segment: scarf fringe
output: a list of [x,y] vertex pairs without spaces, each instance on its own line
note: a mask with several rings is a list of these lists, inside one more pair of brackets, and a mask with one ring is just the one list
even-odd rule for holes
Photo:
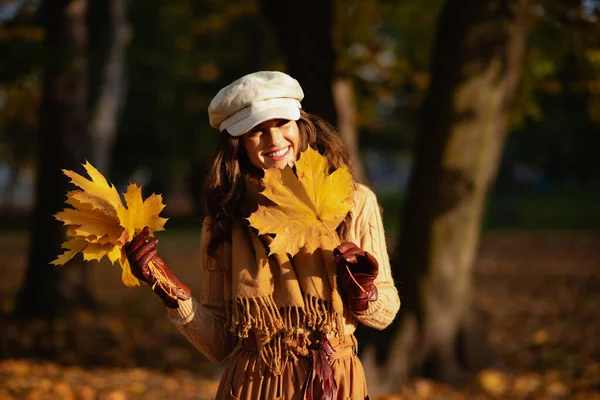
[[229,329],[233,334],[241,339],[248,338],[250,331],[255,335],[260,359],[272,373],[279,376],[282,372],[282,368],[289,359],[296,359],[297,355],[309,355],[308,347],[311,343],[309,337],[310,332],[306,332],[305,328],[327,335],[332,333],[336,336],[343,336],[343,323],[342,316],[335,312],[330,302],[310,295],[303,294],[304,307],[296,306],[283,307],[278,309],[271,295],[254,298],[238,298],[232,301],[229,316]]
[[272,337],[283,329],[283,325],[281,316],[272,296],[264,296],[255,298],[239,298],[234,300],[231,308],[230,323],[230,331],[239,338],[247,338],[251,329],[256,336],[259,344],[268,342]]

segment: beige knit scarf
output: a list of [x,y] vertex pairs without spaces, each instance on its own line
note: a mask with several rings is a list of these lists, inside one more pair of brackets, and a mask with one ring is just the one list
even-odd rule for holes
[[332,249],[337,245],[332,237],[330,243],[324,243],[322,247],[311,254],[301,252],[293,257],[276,254],[267,257],[267,247],[272,240],[270,236],[262,235],[258,237],[254,230],[243,221],[233,226],[231,247],[232,251],[232,285],[229,326],[233,334],[241,338],[247,338],[251,331],[256,337],[257,347],[263,362],[276,374],[280,374],[285,363],[290,357],[294,358],[296,354],[307,355],[310,342],[307,335],[311,330],[343,338],[343,303],[336,286],[334,261]]

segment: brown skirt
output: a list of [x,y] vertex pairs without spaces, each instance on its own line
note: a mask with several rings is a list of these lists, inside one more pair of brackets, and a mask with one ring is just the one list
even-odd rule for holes
[[[312,357],[297,356],[297,359],[288,361],[285,365],[281,375],[275,375],[269,372],[261,361],[256,347],[251,345],[242,345],[231,357],[219,385],[216,400],[234,399],[245,400],[270,399],[299,400],[305,400],[308,386],[312,383]],[[357,355],[357,344],[355,336],[350,334],[344,344],[337,344],[331,341],[335,350],[335,354],[331,363],[333,373],[337,386],[336,400],[361,400],[367,398],[367,390],[363,367]],[[318,388],[315,388],[314,400],[319,400]]]

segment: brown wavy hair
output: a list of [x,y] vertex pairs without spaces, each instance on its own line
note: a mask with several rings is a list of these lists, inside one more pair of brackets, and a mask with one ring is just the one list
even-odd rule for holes
[[[241,142],[241,137],[233,137],[224,130],[220,135],[216,153],[206,179],[203,196],[205,211],[211,222],[209,226],[211,238],[208,244],[208,255],[214,258],[216,250],[220,244],[231,239],[231,233],[234,222],[246,218],[254,211],[256,204],[249,192],[248,181],[258,181],[263,175],[263,171],[252,165]],[[330,173],[341,167],[347,167],[351,172],[353,162],[349,150],[334,127],[318,116],[301,111],[301,116],[297,122],[300,135],[300,151],[304,151],[309,145],[325,157],[329,164]],[[341,233],[346,229],[349,222],[349,216],[338,229]]]

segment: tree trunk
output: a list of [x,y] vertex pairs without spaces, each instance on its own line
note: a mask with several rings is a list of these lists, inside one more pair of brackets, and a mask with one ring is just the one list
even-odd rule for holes
[[36,201],[31,230],[28,267],[22,287],[18,295],[15,316],[23,318],[39,316],[49,318],[66,313],[75,305],[91,305],[91,297],[87,288],[85,270],[82,265],[69,265],[58,268],[48,264],[60,253],[60,245],[65,237],[65,231],[59,222],[52,216],[63,208],[66,191],[72,188],[60,169],[78,169],[89,155],[90,142],[87,130],[88,117],[87,108],[87,75],[85,54],[87,39],[85,17],[87,9],[87,0],[49,0],[42,3],[40,12],[45,28],[45,48],[47,55],[40,112],[40,120],[38,132],[39,150],[37,165]]
[[[357,147],[356,112],[351,82],[341,72],[336,70],[338,66],[336,53],[333,44],[333,12],[331,0],[308,0],[300,2],[288,0],[261,0],[263,13],[274,27],[291,76],[298,80],[304,91],[305,98],[302,102],[304,110],[320,116],[333,125],[338,127],[340,134],[349,147],[355,161],[353,173],[358,179],[365,178]],[[300,29],[298,21],[310,22],[310,28]]]
[[349,148],[354,162],[352,173],[357,180],[365,182],[366,178],[358,150],[358,136],[356,118],[357,113],[353,87],[350,79],[346,77],[338,76],[333,83],[333,92],[337,115],[337,126],[344,141]]
[[448,0],[440,17],[431,75],[432,81],[424,106],[415,156],[415,162],[404,210],[402,233],[392,267],[403,301],[399,316],[391,329],[377,334],[365,333],[375,346],[379,363],[384,365],[376,376],[369,377],[383,390],[396,390],[410,375],[418,375],[458,384],[472,371],[487,365],[492,361],[490,348],[474,314],[472,299],[472,268],[480,234],[481,221],[487,192],[495,178],[507,130],[508,116],[520,77],[521,63],[526,43],[528,0],[483,1],[479,0]]
[[91,161],[97,169],[108,176],[111,157],[110,157],[116,135],[118,117],[122,107],[125,91],[125,51],[128,38],[126,14],[126,0],[109,0],[105,5],[108,9],[109,18],[107,22],[109,27],[105,65],[100,82],[101,86],[100,94],[96,103],[93,118],[91,122],[90,135],[94,144],[91,156]]

